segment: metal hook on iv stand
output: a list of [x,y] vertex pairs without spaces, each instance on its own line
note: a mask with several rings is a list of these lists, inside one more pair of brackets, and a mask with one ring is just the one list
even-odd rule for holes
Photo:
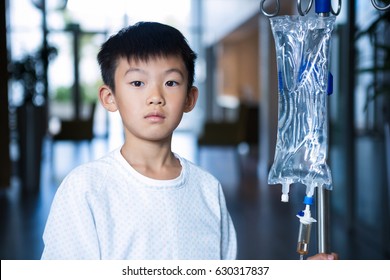
[[302,7],[301,0],[297,0],[297,5],[298,13],[302,16],[304,16],[309,13],[310,10],[312,6],[313,2],[313,0],[310,0],[309,4],[308,5],[308,6],[305,11],[302,11]]
[[264,6],[264,5],[266,1],[267,0],[262,0],[260,4],[260,9],[263,14],[268,17],[272,17],[277,16],[280,10],[280,0],[276,0],[276,8],[275,12],[271,13],[266,12]]
[[371,0],[372,5],[378,10],[381,11],[385,11],[390,10],[390,4],[386,6],[382,7],[381,7],[377,4],[376,0]]
[[342,3],[341,5],[342,0],[339,0],[338,3],[338,7],[336,12],[334,11],[332,5],[329,6],[331,6],[331,10],[332,14],[336,16],[340,14],[341,8]]

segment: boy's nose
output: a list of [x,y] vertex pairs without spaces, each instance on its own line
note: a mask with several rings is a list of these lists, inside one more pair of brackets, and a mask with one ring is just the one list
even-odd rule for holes
[[148,104],[151,105],[164,105],[165,103],[164,99],[160,96],[152,96],[152,97],[148,99]]
[[155,89],[151,95],[149,97],[147,101],[148,104],[151,105],[165,105],[165,100],[162,95],[160,91],[157,89]]

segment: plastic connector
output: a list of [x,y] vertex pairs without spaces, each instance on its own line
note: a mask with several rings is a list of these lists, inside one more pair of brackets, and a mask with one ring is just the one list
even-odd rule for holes
[[304,199],[303,203],[306,205],[313,205],[314,200],[312,196],[311,197],[305,196]]
[[289,200],[289,195],[287,194],[282,194],[281,199],[282,202],[288,202]]

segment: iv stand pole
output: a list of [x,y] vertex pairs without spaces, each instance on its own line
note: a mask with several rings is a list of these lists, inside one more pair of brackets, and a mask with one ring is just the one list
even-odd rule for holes
[[317,215],[317,239],[318,253],[329,253],[329,233],[328,235],[329,227],[329,191],[322,186],[318,186],[317,189],[316,201]]
[[[329,191],[325,189],[326,188],[322,185],[317,187],[316,203],[317,215],[317,239],[318,253],[330,253],[329,238]],[[322,17],[326,17],[329,16],[331,11],[334,15],[330,0],[315,0],[319,2],[315,4],[316,14]],[[341,0],[339,3],[339,9],[341,6]]]

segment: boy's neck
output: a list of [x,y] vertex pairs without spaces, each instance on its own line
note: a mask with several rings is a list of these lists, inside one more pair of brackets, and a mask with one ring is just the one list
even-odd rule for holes
[[125,159],[136,171],[145,176],[154,179],[163,180],[167,180],[176,178],[180,175],[181,171],[181,166],[180,162],[174,155],[169,144],[161,145],[151,143],[148,145],[141,146],[139,145],[135,146],[125,142],[121,149],[121,154]]

